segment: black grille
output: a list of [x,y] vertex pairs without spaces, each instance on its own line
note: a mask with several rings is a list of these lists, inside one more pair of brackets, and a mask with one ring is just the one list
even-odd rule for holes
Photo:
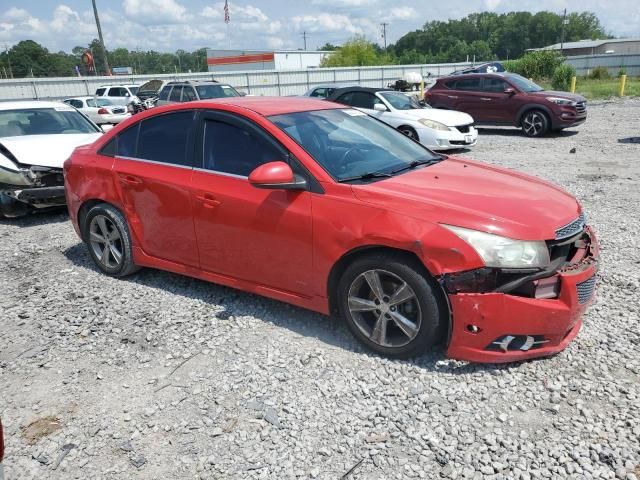
[[472,126],[472,124],[468,124],[469,125],[458,126],[454,128],[458,129],[461,133],[469,133],[470,129]]
[[588,279],[576,285],[577,290],[578,300],[580,304],[587,303],[591,298],[595,290],[596,278],[597,277],[593,276]]
[[583,212],[579,217],[570,223],[560,228],[555,231],[555,239],[558,240],[568,238],[578,233],[584,229],[586,222],[586,218]]
[[579,101],[576,105],[576,111],[578,114],[582,114],[586,112],[586,102],[584,101],[580,102]]

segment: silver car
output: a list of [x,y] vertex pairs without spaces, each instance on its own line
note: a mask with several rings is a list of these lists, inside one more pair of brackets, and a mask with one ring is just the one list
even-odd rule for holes
[[157,103],[158,106],[167,104],[200,100],[220,98],[244,96],[243,92],[240,92],[230,85],[211,81],[183,81],[181,82],[170,82],[161,89]]

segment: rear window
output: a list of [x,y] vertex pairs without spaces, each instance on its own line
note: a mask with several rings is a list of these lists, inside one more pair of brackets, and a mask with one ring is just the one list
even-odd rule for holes
[[230,97],[237,97],[241,95],[233,88],[229,85],[197,85],[196,88],[198,95],[199,99],[208,99]]

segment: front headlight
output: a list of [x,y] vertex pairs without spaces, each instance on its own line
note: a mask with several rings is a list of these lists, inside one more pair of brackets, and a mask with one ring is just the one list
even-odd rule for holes
[[547,267],[550,263],[549,251],[544,241],[525,241],[512,239],[456,226],[441,224],[446,228],[473,247],[483,260],[487,267],[504,268],[518,268]]
[[450,129],[449,127],[444,124],[443,123],[428,119],[419,119],[418,122],[425,126],[436,130],[445,131],[449,131]]
[[576,106],[576,102],[572,100],[564,98],[556,97],[547,97],[547,100],[553,103],[560,105],[572,106]]

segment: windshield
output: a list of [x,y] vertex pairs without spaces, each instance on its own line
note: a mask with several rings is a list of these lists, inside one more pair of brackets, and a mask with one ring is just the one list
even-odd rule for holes
[[504,76],[521,90],[524,92],[534,92],[543,91],[544,89],[535,83],[517,74],[509,74]]
[[99,131],[87,118],[71,107],[62,106],[54,108],[47,108],[12,110],[0,111],[0,137],[32,135],[94,133]]
[[200,85],[195,87],[198,93],[199,99],[208,99],[230,97],[236,97],[240,96],[238,92],[232,87],[228,85]]
[[[268,118],[309,153],[335,180],[339,181],[372,173],[380,173],[387,174],[410,167],[413,163],[440,159],[442,158],[393,128],[357,110],[351,109],[332,109],[328,110],[310,111],[272,116]],[[372,181],[376,178],[367,178],[359,181]]]
[[410,97],[402,93],[396,92],[379,92],[380,95],[394,108],[398,110],[404,110],[419,109],[423,108],[414,97]]
[[139,87],[135,86],[137,87],[128,87],[132,95],[136,95],[138,91]]

